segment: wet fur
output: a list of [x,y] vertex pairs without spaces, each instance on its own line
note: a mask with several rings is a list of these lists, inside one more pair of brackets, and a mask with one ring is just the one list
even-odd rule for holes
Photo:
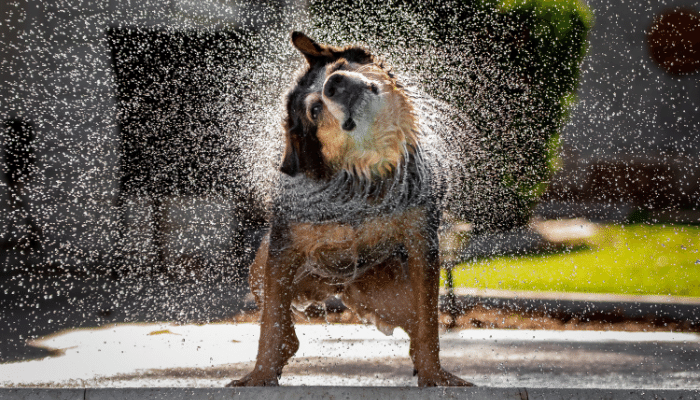
[[[289,208],[278,207],[272,220],[270,233],[265,237],[250,268],[250,285],[257,302],[262,308],[261,335],[256,366],[252,372],[228,386],[277,385],[284,366],[299,347],[291,316],[291,306],[300,309],[335,295],[363,319],[374,323],[384,334],[391,334],[398,325],[411,337],[410,351],[420,386],[465,386],[470,384],[443,370],[440,365],[437,314],[439,273],[438,240],[439,211],[433,196],[427,190],[430,177],[422,158],[417,122],[410,99],[389,69],[364,49],[357,47],[338,48],[319,44],[302,34],[294,32],[291,43],[307,58],[308,66],[287,98],[286,147],[281,169],[289,184],[303,183],[320,192],[332,192],[324,206],[340,209],[352,199],[360,205],[360,212],[342,213],[334,217],[322,212],[305,215],[304,211],[313,206],[300,205],[296,212],[287,212],[305,198],[297,200],[283,190],[279,200]],[[390,202],[394,196],[401,201]]]
[[331,168],[331,173],[335,173],[339,170],[345,170],[362,179],[369,180],[375,177],[384,178],[388,177],[404,159],[406,154],[415,150],[417,144],[416,131],[416,121],[409,101],[405,93],[397,88],[397,83],[390,76],[388,72],[371,63],[369,67],[361,67],[351,71],[376,79],[384,83],[386,88],[387,103],[386,108],[394,112],[383,112],[373,125],[372,138],[364,143],[358,143],[351,137],[344,133],[338,121],[331,117],[323,118],[318,126],[317,135],[322,145],[322,153],[325,161]]

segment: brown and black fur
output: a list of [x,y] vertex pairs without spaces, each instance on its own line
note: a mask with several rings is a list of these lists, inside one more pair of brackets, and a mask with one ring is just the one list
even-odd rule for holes
[[388,68],[361,47],[334,47],[318,44],[300,32],[293,32],[292,43],[306,58],[308,67],[288,95],[285,123],[286,148],[281,168],[282,182],[269,233],[265,238],[250,269],[250,285],[258,303],[262,307],[261,334],[256,365],[253,371],[239,380],[232,381],[228,386],[258,386],[277,385],[283,368],[299,347],[292,319],[292,306],[299,308],[336,296],[361,317],[376,324],[382,332],[390,334],[397,325],[410,335],[410,354],[420,386],[467,386],[471,384],[442,369],[440,364],[437,316],[439,275],[438,235],[439,209],[428,163],[421,152],[421,135],[410,97]]

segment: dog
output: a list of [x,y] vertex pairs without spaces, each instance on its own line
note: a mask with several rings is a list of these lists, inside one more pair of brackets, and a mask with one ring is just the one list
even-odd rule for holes
[[250,269],[249,282],[256,301],[262,307],[261,332],[255,369],[241,379],[232,381],[228,386],[277,386],[283,368],[299,347],[292,316],[292,307],[300,309],[336,295],[351,310],[386,334],[400,326],[410,337],[410,354],[419,386],[468,386],[472,384],[444,370],[439,359],[438,317],[439,261],[438,227],[440,222],[439,185],[428,153],[424,151],[423,138],[410,94],[384,62],[360,46],[336,47],[317,43],[303,33],[292,32],[291,43],[305,58],[307,66],[286,98],[286,114],[283,125],[286,133],[286,147],[281,164],[280,188],[273,203],[270,231],[263,240]]

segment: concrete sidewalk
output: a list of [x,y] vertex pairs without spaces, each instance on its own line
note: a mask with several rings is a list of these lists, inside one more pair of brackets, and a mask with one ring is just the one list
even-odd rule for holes
[[324,400],[350,399],[379,400],[395,399],[412,400],[464,399],[497,400],[511,399],[516,400],[643,400],[685,400],[700,399],[700,392],[696,390],[637,390],[593,389],[538,389],[516,388],[400,388],[378,387],[342,387],[311,386],[303,387],[251,388],[225,389],[170,388],[126,389],[0,389],[0,399],[15,400],[43,400],[47,399],[70,400],[115,400],[120,399],[143,400],[161,399],[184,400],[189,399],[226,400],[230,399],[253,400],[263,399],[268,400],[315,399]]
[[[465,329],[440,335],[442,365],[448,370],[480,387],[503,388],[617,389],[694,390],[700,386],[700,334],[664,332],[564,331],[492,329]],[[259,324],[233,324],[181,325],[169,323],[152,324],[118,324],[96,329],[70,330],[34,341],[34,345],[50,350],[51,357],[0,365],[0,387],[107,388],[196,388],[218,388],[252,370],[256,356],[259,333]],[[333,324],[300,324],[296,328],[301,347],[285,368],[279,384],[286,386],[312,386],[323,385],[365,387],[415,387],[417,382],[409,355],[409,338],[401,329],[395,330],[392,336],[385,336],[372,326]]]

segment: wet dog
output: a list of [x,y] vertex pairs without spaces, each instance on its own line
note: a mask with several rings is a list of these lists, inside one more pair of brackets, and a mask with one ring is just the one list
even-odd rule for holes
[[438,315],[439,258],[438,237],[440,188],[428,152],[424,151],[423,138],[410,94],[386,65],[362,47],[336,47],[320,44],[301,33],[293,32],[292,44],[306,59],[308,66],[286,98],[286,148],[281,166],[280,187],[275,199],[270,231],[263,241],[251,266],[249,278],[252,292],[262,309],[261,332],[255,369],[240,380],[232,381],[228,386],[260,386],[277,385],[283,368],[299,347],[292,319],[292,307],[300,309],[335,295],[363,319],[375,323],[381,332],[389,334],[398,326],[410,336],[410,354],[419,386],[467,386],[471,384],[444,370],[439,361]]

